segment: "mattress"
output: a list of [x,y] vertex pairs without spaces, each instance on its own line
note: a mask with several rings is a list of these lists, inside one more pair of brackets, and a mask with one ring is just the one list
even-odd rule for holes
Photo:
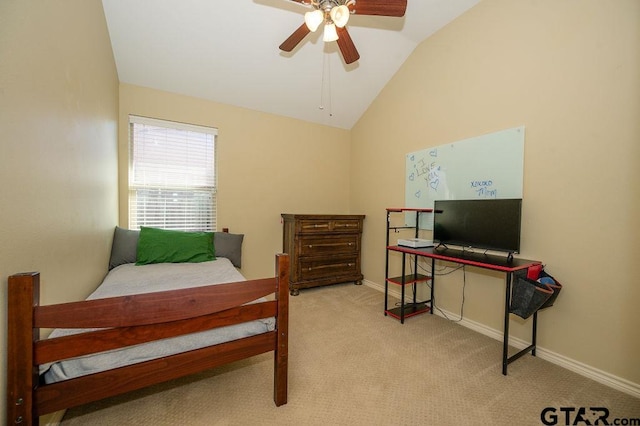
[[[40,371],[46,383],[51,383],[115,368],[226,342],[275,330],[275,318],[264,319],[151,342],[66,360],[41,366]],[[246,280],[227,258],[218,258],[213,261],[198,263],[154,264],[137,266],[133,264],[123,264],[111,270],[97,289],[86,300],[179,289],[241,281]],[[76,329],[55,329],[48,338],[64,336],[89,331]]]

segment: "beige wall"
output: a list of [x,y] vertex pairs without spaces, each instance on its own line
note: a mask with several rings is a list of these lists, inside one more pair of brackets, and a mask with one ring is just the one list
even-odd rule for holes
[[[384,281],[384,240],[385,208],[404,204],[404,154],[412,151],[520,125],[526,125],[524,209],[522,257],[541,259],[567,287],[554,307],[540,315],[540,345],[548,350],[635,383],[640,383],[637,303],[640,291],[632,277],[632,266],[640,254],[638,169],[640,130],[640,3],[634,0],[617,0],[614,5],[597,0],[529,1],[483,0],[479,5],[420,45],[351,132],[196,99],[118,83],[101,4],[96,0],[54,2],[0,1],[0,170],[2,206],[0,212],[0,273],[4,282],[0,290],[2,365],[6,364],[6,275],[20,271],[41,270],[44,303],[81,299],[101,280],[108,260],[113,225],[118,221],[116,138],[120,149],[120,224],[126,227],[127,115],[134,114],[218,127],[219,226],[246,234],[243,272],[249,279],[273,273],[273,254],[281,250],[280,213],[366,213],[363,260],[365,279],[381,285]],[[467,272],[465,318],[501,330],[503,277],[471,268]],[[458,272],[439,280],[438,295],[444,309],[459,312],[462,275]],[[513,320],[514,334],[528,340],[528,322]],[[4,424],[6,379],[2,374],[0,396]]]
[[[539,345],[548,350],[639,385],[638,355],[640,351],[640,318],[637,307],[640,296],[634,266],[640,256],[640,166],[640,2],[633,0],[606,2],[598,0],[528,1],[485,0],[420,45],[352,130],[351,209],[367,215],[369,227],[364,237],[363,267],[366,280],[384,284],[384,240],[385,208],[404,205],[404,154],[417,150],[521,125],[526,127],[521,258],[541,259],[565,287],[555,306],[539,315]],[[502,276],[468,267],[464,317],[501,331],[504,285]],[[460,313],[463,276],[461,271],[438,279],[437,294],[442,308]],[[529,340],[530,322],[511,320],[515,336]]]
[[268,277],[274,273],[274,255],[282,250],[282,226],[280,220],[280,213],[348,213],[349,197],[350,131],[323,126],[198,99],[125,84],[120,84],[120,222],[125,228],[128,224],[127,199],[128,143],[127,123],[129,114],[172,120],[218,128],[217,148],[218,160],[218,203],[217,218],[218,228],[228,227],[230,232],[244,233],[242,273],[248,278]]
[[41,300],[46,303],[83,299],[100,281],[106,272],[113,228],[117,222],[117,132],[118,80],[100,0],[69,0],[63,2],[4,0],[0,4],[0,200],[0,275],[2,282],[0,297],[1,381],[0,385],[1,423],[6,424],[6,341],[7,277],[13,273],[36,270],[41,273]]

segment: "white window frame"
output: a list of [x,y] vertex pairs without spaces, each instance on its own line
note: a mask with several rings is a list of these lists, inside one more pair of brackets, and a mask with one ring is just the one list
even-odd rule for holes
[[217,129],[208,127],[138,116],[129,115],[129,229],[138,229],[142,226],[187,231],[216,231],[217,189],[216,139]]

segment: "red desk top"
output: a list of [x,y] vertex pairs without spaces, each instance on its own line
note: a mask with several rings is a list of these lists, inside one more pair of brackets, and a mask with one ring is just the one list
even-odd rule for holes
[[387,246],[388,250],[447,261],[474,266],[482,268],[506,272],[512,272],[530,267],[541,263],[540,261],[517,258],[513,258],[509,259],[506,255],[502,256],[492,254],[488,254],[478,251],[472,251],[448,248],[436,248],[432,247],[426,248],[414,248],[399,246]]

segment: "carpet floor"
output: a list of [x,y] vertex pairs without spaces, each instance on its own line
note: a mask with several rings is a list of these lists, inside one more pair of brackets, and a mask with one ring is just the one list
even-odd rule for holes
[[[526,355],[510,365],[508,377],[501,374],[502,343],[435,315],[421,315],[407,319],[404,324],[383,314],[384,294],[365,286],[341,284],[327,287],[302,290],[299,296],[290,298],[289,379],[288,403],[278,408],[273,404],[273,355],[266,354],[185,378],[68,410],[62,422],[62,426],[85,425],[358,425],[496,425],[593,424],[602,412],[589,407],[602,407],[608,410],[610,425],[616,419],[640,419],[640,400],[533,356]],[[574,423],[580,413],[588,422]]]

